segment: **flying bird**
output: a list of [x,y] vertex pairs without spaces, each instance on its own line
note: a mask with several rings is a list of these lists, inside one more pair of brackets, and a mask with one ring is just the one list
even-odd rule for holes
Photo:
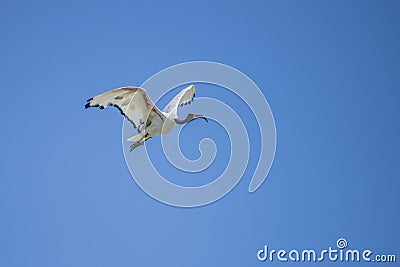
[[195,114],[189,113],[185,119],[179,119],[177,113],[178,107],[189,104],[194,100],[195,94],[195,85],[190,85],[179,93],[167,104],[165,108],[161,111],[156,107],[149,97],[144,88],[130,86],[118,88],[96,96],[87,100],[85,108],[96,107],[103,109],[109,106],[113,106],[119,109],[120,113],[137,129],[138,133],[126,140],[134,142],[130,147],[130,151],[144,144],[143,143],[154,136],[166,134],[171,131],[176,124],[184,124],[199,118],[205,119],[208,123],[208,119],[202,114]]

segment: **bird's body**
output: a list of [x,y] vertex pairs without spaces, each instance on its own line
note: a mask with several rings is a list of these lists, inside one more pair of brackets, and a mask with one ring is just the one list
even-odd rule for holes
[[[164,113],[165,117],[164,120],[161,120],[161,118],[155,118],[155,121],[152,122],[147,129],[146,129],[149,134],[154,136],[155,135],[161,135],[169,133],[174,127],[176,124],[175,119],[167,116],[169,115]],[[160,129],[160,125],[162,125],[162,126]]]
[[142,88],[136,87],[126,87],[118,88],[91,98],[86,103],[85,108],[96,107],[103,109],[110,105],[117,107],[120,111],[133,125],[138,130],[138,134],[129,138],[127,140],[135,143],[131,146],[131,151],[137,147],[144,144],[145,141],[156,135],[168,134],[173,129],[176,124],[183,124],[198,118],[202,118],[208,121],[202,114],[188,114],[184,120],[180,120],[177,115],[177,107],[184,105],[189,104],[193,101],[195,94],[195,87],[192,85],[183,90],[175,96],[165,108],[161,111],[156,107],[148,96],[146,91]]
[[129,141],[137,142],[138,141],[145,135],[146,135],[147,139],[157,135],[161,135],[169,133],[174,127],[176,123],[174,119],[170,117],[169,118],[167,113],[162,112],[163,116],[162,118],[159,116],[154,116],[149,120],[151,123],[150,122],[146,128],[145,126],[144,132],[142,129],[138,130],[138,134],[127,139]]

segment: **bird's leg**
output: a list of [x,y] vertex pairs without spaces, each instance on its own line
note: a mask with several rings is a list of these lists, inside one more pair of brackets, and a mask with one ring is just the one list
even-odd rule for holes
[[144,144],[144,142],[137,141],[133,143],[130,147],[130,152],[131,152],[138,147]]
[[142,145],[144,145],[144,142],[153,137],[148,135],[150,134],[147,133],[146,135],[142,136],[142,138],[138,141],[134,142],[130,147],[130,152],[131,152],[136,148]]

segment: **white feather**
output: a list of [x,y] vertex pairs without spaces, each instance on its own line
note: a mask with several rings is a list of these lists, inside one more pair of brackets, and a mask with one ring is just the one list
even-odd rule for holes
[[175,96],[166,106],[163,110],[164,113],[168,113],[171,117],[177,118],[177,110],[179,106],[183,106],[184,105],[189,104],[193,101],[195,94],[195,87],[194,85],[190,85]]
[[134,127],[138,129],[138,134],[129,138],[128,141],[136,142],[130,147],[133,149],[140,145],[153,136],[163,134],[170,132],[177,123],[181,124],[191,120],[196,116],[199,117],[199,114],[189,114],[185,121],[178,120],[177,112],[177,108],[183,105],[190,104],[193,100],[195,93],[195,88],[193,84],[184,89],[170,101],[168,105],[161,111],[156,107],[149,97],[147,93],[143,88],[135,87],[126,87],[118,88],[96,96],[88,100],[84,108],[95,107],[103,109],[111,105],[117,107],[126,118],[132,123]]

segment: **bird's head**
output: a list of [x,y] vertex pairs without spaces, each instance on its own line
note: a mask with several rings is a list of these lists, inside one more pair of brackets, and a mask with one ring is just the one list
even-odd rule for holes
[[205,116],[201,114],[197,114],[189,113],[187,116],[186,121],[188,122],[192,121],[196,119],[202,118],[203,119],[207,122],[208,122],[208,120]]

